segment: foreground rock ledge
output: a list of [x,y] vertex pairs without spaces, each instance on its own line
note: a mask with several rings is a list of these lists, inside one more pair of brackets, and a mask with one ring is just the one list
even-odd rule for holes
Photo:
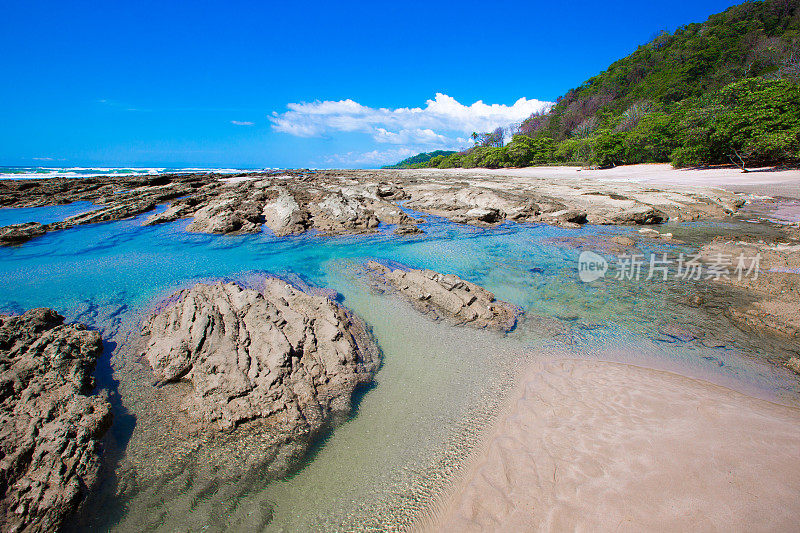
[[312,434],[322,428],[337,414],[350,414],[352,395],[357,386],[370,382],[380,363],[380,353],[363,323],[355,316],[324,295],[306,293],[279,279],[267,278],[261,291],[239,287],[236,283],[199,284],[179,294],[176,302],[151,318],[142,331],[149,339],[144,354],[158,380],[164,383],[189,382],[191,387],[175,388],[176,392],[186,394],[184,403],[190,418],[204,425],[229,430],[246,421],[257,420],[270,426],[278,436],[295,437]]
[[75,324],[63,325],[63,318],[51,309],[33,309],[20,316],[0,316],[0,517],[3,531],[57,531],[65,518],[76,510],[87,488],[94,483],[99,467],[99,442],[111,423],[110,405],[102,397],[88,396],[94,386],[93,373],[97,358],[103,351],[100,334]]
[[445,319],[456,324],[507,332],[514,328],[521,311],[518,307],[506,302],[496,300],[494,294],[483,288],[451,274],[444,275],[430,270],[419,270],[402,267],[394,269],[374,261],[369,261],[366,268],[375,275],[375,287],[381,290],[390,290],[399,294],[409,301],[420,311],[437,319]]

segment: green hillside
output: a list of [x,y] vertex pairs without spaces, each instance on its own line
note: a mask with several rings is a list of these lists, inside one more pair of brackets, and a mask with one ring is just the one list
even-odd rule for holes
[[403,160],[393,165],[388,165],[381,168],[387,169],[397,169],[420,168],[424,168],[428,167],[431,160],[435,158],[437,163],[440,159],[458,152],[453,151],[437,150],[429,153],[421,153]]
[[438,167],[506,167],[542,164],[590,164],[604,166],[650,162],[671,162],[678,167],[723,164],[749,165],[798,164],[800,156],[800,0],[769,0],[761,2],[747,2],[710,17],[706,22],[686,25],[671,34],[663,33],[628,56],[610,65],[608,69],[560,97],[549,112],[532,116],[511,131],[514,140],[504,147],[476,146],[464,152],[432,161]]

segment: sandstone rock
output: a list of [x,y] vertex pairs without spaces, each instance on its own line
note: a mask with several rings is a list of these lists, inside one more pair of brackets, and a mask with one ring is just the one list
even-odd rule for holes
[[585,211],[583,211],[572,209],[562,209],[558,211],[543,213],[539,216],[539,220],[553,224],[561,225],[567,227],[578,227],[587,221],[587,215]]
[[769,332],[783,337],[796,343],[800,343],[800,308],[798,308],[797,300],[767,299],[754,302],[749,306],[742,308],[730,307],[725,314],[738,326],[742,329],[758,333]]
[[433,271],[400,268],[394,269],[370,260],[366,266],[369,271],[375,278],[374,286],[381,290],[389,290],[397,293],[413,304],[417,309],[438,319],[446,319],[458,325],[463,324],[478,328],[484,328],[507,332],[513,329],[521,312],[519,308],[508,303],[496,300],[494,294],[485,289],[451,274],[445,275]]
[[334,192],[316,202],[309,204],[314,228],[326,234],[342,233],[344,229],[353,232],[359,232],[374,229],[380,224],[380,220],[368,206],[357,198]]
[[193,215],[199,208],[202,202],[201,197],[194,196],[192,197],[179,199],[171,204],[165,211],[149,216],[142,225],[152,225],[171,222]]
[[46,233],[46,227],[40,223],[34,222],[23,223],[11,225],[0,228],[0,245],[10,245],[21,244],[31,239],[42,235]]
[[[593,224],[657,224],[672,219],[677,221],[711,217],[721,218],[730,214],[743,203],[735,194],[709,189],[656,189],[644,184],[603,182],[598,180],[514,176],[497,174],[491,175],[475,170],[464,170],[454,174],[439,174],[435,171],[404,171],[404,175],[417,177],[415,182],[405,184],[404,190],[410,199],[405,205],[414,210],[448,218],[454,221],[470,223],[465,214],[471,209],[498,209],[500,220],[505,219],[563,225],[569,227],[587,222]],[[573,216],[581,213],[582,217]]]
[[377,196],[384,199],[396,200],[400,200],[406,197],[406,195],[402,189],[396,185],[382,182],[378,184],[376,192]]
[[495,223],[501,218],[499,210],[494,208],[485,208],[477,207],[467,211],[465,215],[467,220],[474,220],[489,223]]
[[295,199],[284,187],[278,188],[278,196],[273,200],[266,203],[263,209],[264,223],[276,236],[280,236],[303,233],[311,225],[308,211],[301,208]]
[[249,198],[245,200],[226,195],[212,200],[205,206],[195,211],[193,222],[187,227],[188,231],[207,233],[230,234],[236,234],[257,233],[261,231],[261,226],[263,222],[262,207],[257,198]]
[[0,516],[5,531],[56,531],[65,518],[76,510],[86,491],[94,483],[99,467],[100,440],[111,424],[110,405],[101,397],[88,395],[94,386],[93,373],[97,357],[102,353],[102,343],[98,333],[77,325],[63,325],[63,318],[50,309],[34,309],[20,316],[0,316]]
[[413,224],[403,224],[405,225],[400,225],[395,228],[394,233],[398,235],[412,235],[425,233],[417,225]]
[[304,293],[281,280],[268,277],[262,291],[244,289],[235,283],[199,284],[181,293],[176,302],[151,318],[144,326],[143,333],[148,339],[144,354],[158,380],[163,383],[188,382],[191,386],[184,400],[188,415],[206,427],[213,424],[230,431],[244,421],[259,420],[286,434],[313,434],[325,426],[336,414],[349,413],[352,394],[356,387],[371,380],[380,363],[379,351],[359,319],[326,297]]

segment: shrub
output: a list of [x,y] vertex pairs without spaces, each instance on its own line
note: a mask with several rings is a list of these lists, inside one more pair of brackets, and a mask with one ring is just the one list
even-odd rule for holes
[[653,162],[668,162],[671,152],[676,148],[674,125],[670,115],[660,112],[646,114],[639,118],[636,126],[624,137],[624,159],[627,164]]

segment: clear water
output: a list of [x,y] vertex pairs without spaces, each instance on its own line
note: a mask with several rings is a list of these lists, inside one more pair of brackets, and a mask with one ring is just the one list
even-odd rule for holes
[[[572,231],[543,225],[506,224],[489,230],[464,227],[430,217],[424,236],[396,237],[387,232],[369,236],[277,238],[271,235],[220,236],[185,233],[186,221],[144,228],[139,219],[85,226],[49,234],[18,247],[0,249],[0,310],[14,312],[42,306],[53,307],[68,318],[99,328],[110,343],[98,370],[100,386],[111,389],[118,414],[114,434],[133,463],[152,459],[158,439],[172,445],[159,423],[147,374],[115,356],[113,342],[158,299],[197,280],[244,276],[253,271],[300,275],[311,283],[340,291],[345,304],[370,323],[386,358],[373,386],[361,399],[356,415],[325,438],[302,468],[285,480],[251,479],[207,490],[210,481],[191,476],[179,488],[169,479],[151,483],[146,494],[113,502],[104,512],[115,517],[110,523],[95,511],[92,526],[120,530],[183,530],[239,528],[296,531],[343,529],[399,528],[408,523],[464,457],[510,386],[516,369],[553,348],[577,357],[603,357],[679,371],[782,402],[797,403],[797,378],[765,360],[778,358],[781,345],[741,335],[718,315],[709,315],[681,304],[682,297],[702,288],[670,282],[618,282],[611,279],[585,286],[577,280],[577,249],[567,243],[576,236],[603,241],[605,236],[631,229],[590,227]],[[357,266],[372,257],[455,274],[491,289],[499,297],[522,307],[528,317],[508,337],[431,322],[392,297],[372,294],[358,277]],[[714,343],[682,342],[666,339],[659,331],[666,323],[710,331]],[[0,210],[8,224],[16,217],[53,216],[51,211]]]
[[81,201],[63,205],[31,208],[14,208],[0,209],[0,227],[12,224],[31,222],[38,222],[44,224],[61,221],[73,216],[99,209],[94,203]]

